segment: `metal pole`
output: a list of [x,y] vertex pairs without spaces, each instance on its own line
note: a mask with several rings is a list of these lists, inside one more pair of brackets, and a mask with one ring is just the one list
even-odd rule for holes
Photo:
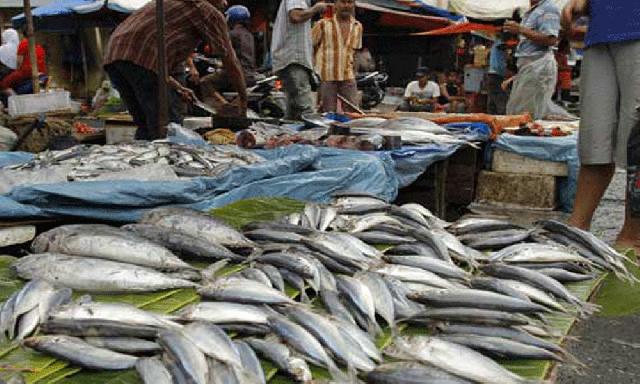
[[29,49],[29,55],[32,71],[33,93],[37,95],[40,91],[39,82],[39,75],[37,63],[36,50],[36,45],[34,33],[33,20],[31,11],[31,7],[30,0],[23,0],[23,4],[25,16],[27,27],[27,34]]
[[158,104],[157,117],[158,125],[156,133],[158,138],[162,138],[166,137],[166,126],[169,122],[168,111],[168,96],[166,55],[165,36],[165,24],[163,0],[156,0],[157,48],[158,52],[157,57],[158,96]]

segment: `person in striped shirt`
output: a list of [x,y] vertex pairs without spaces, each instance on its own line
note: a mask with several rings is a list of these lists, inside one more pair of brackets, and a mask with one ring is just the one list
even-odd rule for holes
[[322,81],[320,91],[322,110],[326,112],[335,112],[337,107],[338,94],[354,105],[357,103],[357,88],[355,79],[354,52],[362,48],[362,25],[354,18],[355,8],[355,0],[336,0],[335,5],[334,17],[322,19],[314,26],[312,32],[312,37],[315,53],[315,68]]

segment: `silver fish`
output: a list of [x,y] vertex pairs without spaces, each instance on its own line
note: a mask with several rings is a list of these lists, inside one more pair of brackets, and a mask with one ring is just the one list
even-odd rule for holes
[[151,268],[166,270],[194,269],[165,248],[133,233],[117,228],[104,225],[68,225],[55,228],[38,236],[32,245],[32,250],[37,253],[47,252],[99,258],[119,262],[134,264]]
[[375,269],[375,272],[383,275],[392,277],[402,281],[420,283],[440,288],[455,288],[455,285],[432,272],[423,269],[402,265],[393,265],[389,264],[382,267]]
[[386,284],[380,275],[369,272],[365,272],[356,276],[356,278],[365,284],[371,293],[374,301],[375,312],[383,318],[392,329],[395,327],[395,313],[393,297]]
[[26,226],[17,226],[5,228],[0,228],[0,248],[6,247],[14,245],[26,243],[30,241],[35,237],[36,233],[36,227],[31,225]]
[[87,292],[104,292],[108,293],[125,292],[150,292],[159,290],[181,288],[196,288],[198,284],[185,280],[171,278],[160,272],[148,268],[106,260],[47,253],[32,255],[20,258],[12,264],[11,269],[20,277],[27,280],[40,279],[66,287]]
[[142,339],[130,337],[85,337],[84,341],[94,346],[108,349],[114,351],[132,355],[148,355],[157,353],[161,351],[160,345],[154,342]]
[[502,338],[498,337],[468,334],[458,334],[456,335],[447,335],[439,336],[440,339],[458,344],[463,345],[482,353],[495,358],[504,359],[523,359],[546,360],[553,360],[563,362],[564,358],[552,352],[542,348],[521,343],[517,341]]
[[231,366],[237,368],[241,367],[242,363],[239,355],[232,341],[225,332],[213,323],[205,322],[195,322],[187,325],[182,329],[182,333],[198,347],[204,354]]
[[226,302],[201,302],[199,303],[190,305],[177,312],[180,319],[184,321],[204,321],[219,324],[231,324],[235,323],[258,324],[268,324],[267,319],[267,315],[262,308],[255,306],[243,304]]
[[239,354],[241,359],[243,369],[247,370],[254,382],[261,384],[266,384],[266,380],[265,375],[260,362],[256,354],[252,348],[246,342],[242,341],[235,341],[234,343],[235,347]]
[[415,362],[396,362],[385,364],[377,367],[374,371],[368,373],[366,376],[367,383],[376,384],[421,384],[425,383],[442,384],[471,384],[472,382],[449,373],[431,365],[427,365]]
[[184,383],[204,384],[208,384],[209,368],[208,363],[204,353],[188,338],[178,331],[171,331],[168,330],[158,333],[158,341],[178,369],[177,370],[185,379]]
[[408,256],[401,256],[385,255],[385,260],[392,264],[396,264],[419,268],[432,272],[445,278],[451,278],[466,281],[470,279],[471,275],[467,272],[454,264],[438,259],[427,257],[406,255]]
[[281,274],[277,268],[271,265],[267,264],[256,263],[254,268],[257,268],[263,272],[267,275],[271,283],[272,287],[277,289],[283,293],[285,288],[284,285],[284,281]]
[[255,244],[239,232],[220,220],[201,212],[183,208],[172,207],[156,208],[145,213],[139,223],[153,224],[157,226],[177,231],[195,237],[206,239],[211,242],[217,243],[221,245],[233,248],[248,248],[253,249]]
[[74,337],[57,335],[59,336],[41,336],[24,339],[23,344],[28,347],[67,361],[83,368],[99,370],[126,370],[134,367],[137,361],[136,357],[92,346],[81,339]]
[[281,292],[257,282],[251,280],[232,277],[221,278],[208,285],[197,290],[202,297],[216,300],[236,302],[251,304],[293,304],[295,302]]
[[366,324],[364,325],[370,333],[371,332],[379,331],[376,321],[375,314],[375,304],[372,293],[366,285],[360,281],[352,277],[344,275],[336,276],[337,286],[340,293],[353,308],[355,308],[360,315],[365,316]]
[[415,294],[409,295],[409,298],[429,305],[435,307],[466,307],[520,313],[530,313],[549,312],[547,308],[540,305],[492,292],[465,288],[467,289],[440,289],[428,291],[424,291],[419,294]]
[[156,357],[150,358],[140,358],[136,363],[136,369],[144,384],[173,384],[173,379],[170,373],[160,359]]
[[417,336],[409,338],[405,337],[395,339],[393,345],[384,351],[392,357],[407,360],[418,361],[435,366],[455,375],[477,383],[494,384],[522,384],[528,381],[509,371],[489,358],[467,347],[445,341],[435,337],[424,337]]
[[277,338],[269,337],[263,339],[250,338],[246,340],[253,349],[261,356],[265,359],[271,362],[277,367],[288,375],[295,379],[297,382],[308,383],[312,380],[312,374],[310,368],[304,360],[293,355],[288,347],[280,342]]

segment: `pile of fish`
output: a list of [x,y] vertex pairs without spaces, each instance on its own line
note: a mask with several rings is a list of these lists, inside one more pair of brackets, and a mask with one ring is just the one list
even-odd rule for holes
[[[553,341],[558,336],[546,317],[555,314],[586,316],[598,309],[574,296],[561,282],[592,280],[603,271],[611,271],[626,279],[631,279],[621,255],[590,234],[554,221],[539,222],[535,229],[525,229],[497,219],[471,218],[448,224],[418,204],[395,206],[367,194],[341,193],[328,205],[307,204],[304,211],[270,222],[251,222],[240,232],[205,214],[179,208],[160,208],[147,212],[139,223],[117,228],[99,225],[75,225],[59,227],[39,235],[32,244],[35,254],[18,259],[12,267],[20,277],[33,280],[31,284],[70,288],[85,292],[139,292],[180,287],[195,287],[202,300],[171,315],[161,315],[123,304],[93,302],[86,297],[63,305],[39,304],[38,318],[26,321],[25,309],[5,314],[5,307],[16,308],[16,304],[5,304],[0,314],[0,323],[15,336],[16,320],[5,325],[4,319],[17,319],[17,333],[27,337],[38,324],[42,334],[24,340],[24,345],[90,369],[109,370],[136,368],[145,383],[266,383],[258,358],[267,360],[295,382],[315,382],[309,365],[326,368],[335,383],[530,383],[499,365],[495,360],[514,359],[550,360],[578,365],[574,358]],[[197,270],[182,260],[195,258],[212,262],[203,270]],[[389,328],[392,341],[382,352],[376,346]],[[402,336],[406,326],[422,329],[427,336]],[[494,240],[495,245],[477,244],[484,238]],[[287,295],[287,287],[295,288],[296,296]],[[491,247],[492,253],[479,252]]]
[[131,144],[107,145],[79,145],[66,150],[58,151],[48,151],[37,154],[32,160],[26,163],[6,167],[2,170],[34,170],[60,168],[67,170],[67,177],[69,181],[95,179],[108,174],[133,170],[137,168],[156,164],[169,166],[179,177],[218,176],[232,167],[249,165],[262,162],[263,158],[249,151],[232,146],[223,146],[201,147],[161,142],[136,142]]

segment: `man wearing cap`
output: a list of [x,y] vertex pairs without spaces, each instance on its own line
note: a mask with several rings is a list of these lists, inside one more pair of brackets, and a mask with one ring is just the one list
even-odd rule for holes
[[441,95],[439,85],[433,81],[429,80],[431,73],[430,69],[426,67],[420,67],[416,72],[416,80],[409,83],[405,90],[404,101],[399,109],[402,111],[423,112],[432,112],[437,101]]

